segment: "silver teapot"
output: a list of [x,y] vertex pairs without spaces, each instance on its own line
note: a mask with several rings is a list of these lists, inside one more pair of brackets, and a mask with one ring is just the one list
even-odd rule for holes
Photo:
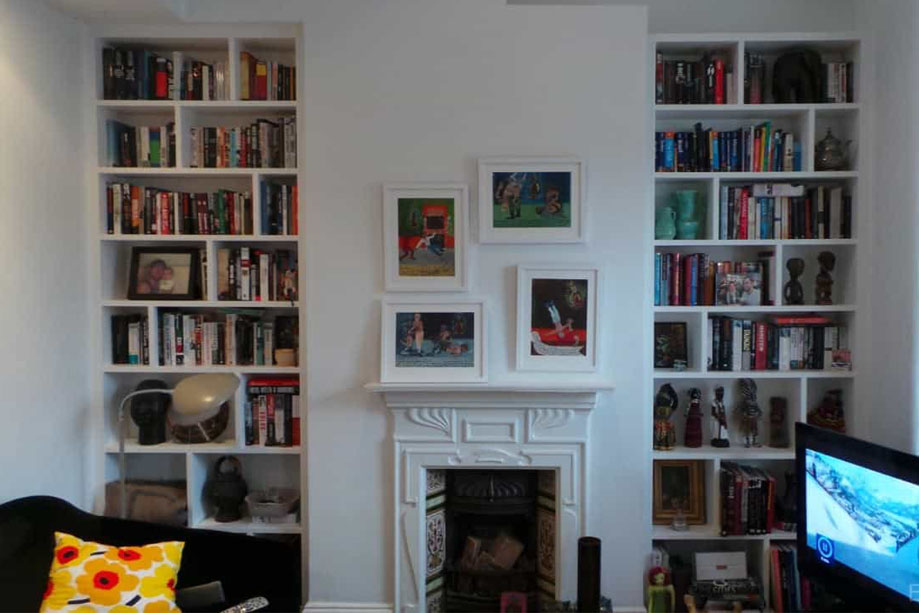
[[830,171],[847,170],[849,166],[848,150],[852,140],[842,141],[833,136],[831,131],[828,127],[826,135],[823,139],[816,143],[815,150],[815,169],[819,171]]

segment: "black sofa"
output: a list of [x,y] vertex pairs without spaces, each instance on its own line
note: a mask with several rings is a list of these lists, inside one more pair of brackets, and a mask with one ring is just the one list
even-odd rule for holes
[[0,506],[0,611],[21,612],[38,611],[45,590],[53,552],[55,531],[69,533],[82,539],[115,546],[138,545],[175,540],[185,542],[177,586],[178,590],[215,581],[221,581],[227,605],[215,605],[211,610],[219,610],[257,596],[267,597],[270,606],[262,610],[294,612],[300,610],[300,552],[295,544],[218,531],[191,529],[93,515],[83,512],[65,501],[52,497],[36,496],[14,500]]

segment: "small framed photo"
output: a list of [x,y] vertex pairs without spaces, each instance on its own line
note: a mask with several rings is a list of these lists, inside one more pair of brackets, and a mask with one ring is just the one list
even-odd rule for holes
[[716,274],[716,286],[717,290],[716,305],[721,306],[731,305],[750,306],[758,306],[762,304],[763,289],[762,276],[761,272],[745,272],[741,273],[722,273]]
[[577,158],[563,157],[506,158],[491,157],[478,159],[478,201],[479,243],[559,243],[580,242],[584,240],[583,204],[585,189],[584,163]]
[[382,321],[381,382],[446,383],[483,383],[487,381],[486,367],[484,305],[483,301],[439,302],[406,302],[384,301],[382,305]]
[[685,366],[688,362],[687,339],[687,322],[654,322],[654,368],[673,368],[681,363]]
[[199,249],[195,247],[132,247],[130,274],[128,289],[128,298],[135,300],[195,300],[200,298],[199,263]]
[[544,265],[534,266],[522,265],[517,268],[517,370],[550,371],[596,371],[598,355],[597,341],[599,323],[600,269],[596,267],[573,268]]
[[653,471],[653,525],[670,524],[677,513],[681,511],[686,515],[687,524],[700,525],[706,523],[706,513],[703,462],[695,460],[655,460]]
[[421,183],[417,184],[385,185],[383,189],[384,273],[386,291],[463,291],[468,288],[467,263],[468,209],[468,190],[466,185],[456,184]]

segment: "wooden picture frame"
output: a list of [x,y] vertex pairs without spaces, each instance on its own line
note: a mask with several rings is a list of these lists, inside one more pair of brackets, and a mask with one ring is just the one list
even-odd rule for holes
[[675,368],[675,362],[682,360],[684,366],[688,366],[687,322],[654,322],[654,369]]
[[586,172],[584,162],[577,157],[486,157],[478,159],[478,239],[480,243],[572,243],[585,241],[584,209]]
[[517,319],[516,366],[518,370],[541,371],[595,372],[598,367],[598,353],[600,298],[602,290],[600,267],[592,266],[520,265],[517,269]]
[[485,315],[485,303],[481,300],[408,302],[383,300],[381,311],[381,382],[424,383],[487,383],[486,352],[487,343]]
[[409,184],[388,184],[383,186],[383,239],[384,283],[385,291],[466,291],[468,287],[468,191],[466,184],[446,183],[413,183]]
[[132,247],[127,296],[129,300],[200,300],[200,255],[198,247],[163,247]]
[[[706,512],[704,462],[696,460],[654,460],[653,465],[653,507],[652,514],[653,524],[658,525],[670,524],[677,513],[676,504],[680,504],[685,513],[687,525],[701,525],[706,523]],[[684,498],[688,499],[685,503],[678,502]]]

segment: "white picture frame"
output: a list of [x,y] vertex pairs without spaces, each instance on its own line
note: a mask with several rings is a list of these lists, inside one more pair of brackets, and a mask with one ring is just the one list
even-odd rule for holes
[[[478,159],[478,242],[483,243],[573,243],[586,241],[584,220],[586,185],[585,163],[577,157],[484,157]],[[514,179],[517,197],[511,198],[506,188],[509,179]],[[566,210],[563,195],[566,191],[569,196]],[[568,175],[567,179],[557,176],[559,173]],[[516,201],[516,216],[513,210]],[[555,199],[551,197],[554,189]]]
[[[486,317],[485,302],[479,299],[453,301],[441,300],[419,302],[383,299],[381,306],[381,370],[380,381],[384,383],[487,383],[486,358],[487,354]],[[415,314],[421,315],[421,353],[416,353],[418,342],[418,330],[413,330]],[[445,325],[451,337],[445,343],[442,336]]]
[[[602,291],[602,270],[597,266],[549,265],[518,265],[517,270],[517,301],[516,368],[523,371],[597,372],[598,366],[600,329],[599,314]],[[586,292],[586,297],[582,297],[583,307],[578,307],[577,295]],[[534,317],[534,294],[539,309]],[[551,301],[555,306],[554,310],[547,304]],[[574,281],[573,289],[566,281]]]
[[[467,291],[469,286],[468,265],[468,187],[463,183],[404,183],[383,185],[383,239],[384,283],[385,291],[405,292]],[[400,237],[400,209],[408,208],[418,233]],[[452,274],[423,274],[423,270],[440,271],[450,268],[449,258],[452,258]],[[428,228],[428,224],[439,219],[442,227]],[[452,215],[446,209],[448,200],[452,200]],[[420,205],[419,200],[430,200],[430,205]],[[425,208],[434,211],[431,215],[423,214]],[[445,213],[447,218],[444,222],[438,213]]]

